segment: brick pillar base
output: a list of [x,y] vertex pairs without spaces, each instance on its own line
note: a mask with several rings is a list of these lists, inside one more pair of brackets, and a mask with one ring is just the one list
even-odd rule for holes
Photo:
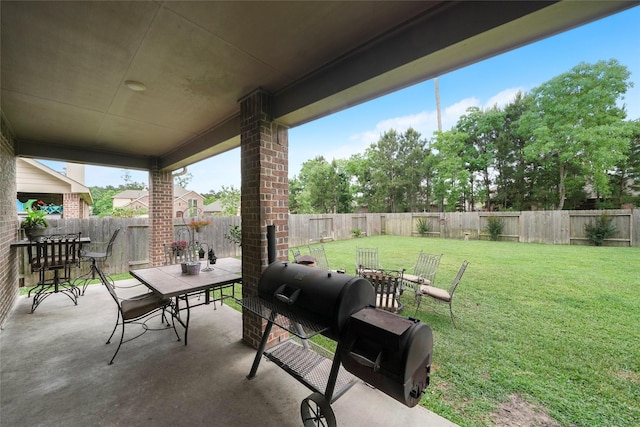
[[172,172],[168,171],[152,171],[149,172],[149,227],[148,231],[149,241],[149,262],[151,266],[163,265],[165,258],[163,244],[168,243],[173,240],[173,179]]
[[[264,268],[268,265],[267,225],[276,225],[276,237],[277,259],[287,260],[288,242],[288,133],[286,129],[271,121],[270,96],[262,91],[257,91],[241,100],[241,160],[242,180],[241,184],[242,254],[243,297],[255,296],[257,292],[257,284]],[[244,309],[243,314],[243,340],[254,347],[258,348],[266,321]],[[286,332],[273,327],[270,342],[273,343]]]

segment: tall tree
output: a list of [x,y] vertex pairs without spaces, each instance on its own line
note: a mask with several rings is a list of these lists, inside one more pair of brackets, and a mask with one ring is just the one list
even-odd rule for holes
[[427,156],[426,142],[421,138],[421,134],[410,127],[405,133],[400,136],[399,164],[402,172],[400,181],[404,194],[402,207],[404,211],[419,211],[425,208],[424,204],[420,202],[424,197],[424,189],[422,185],[427,176],[425,160]]
[[626,158],[617,164],[611,174],[612,198],[612,207],[619,207],[625,204],[634,204],[636,207],[640,205],[640,172],[640,119],[632,121],[625,122],[624,131],[629,140],[629,145]]
[[572,188],[584,187],[585,179],[601,194],[609,192],[607,171],[623,158],[627,142],[617,130],[625,116],[624,108],[618,106],[617,102],[632,84],[628,81],[630,74],[626,67],[621,65],[615,59],[591,64],[583,63],[533,89],[529,97],[529,106],[521,118],[521,125],[528,131],[530,138],[524,151],[529,159],[540,161],[546,169],[556,171],[557,209],[563,209],[569,192]]
[[299,176],[291,181],[293,190],[290,194],[290,211],[300,213],[327,213],[350,212],[351,206],[351,197],[349,193],[349,176],[340,169],[340,165],[338,161],[327,162],[321,155],[313,159],[303,163]]
[[293,214],[299,214],[311,211],[310,207],[304,206],[303,197],[303,184],[297,176],[292,177],[294,178],[289,179],[289,211]]
[[174,183],[180,187],[186,189],[189,184],[193,179],[193,175],[189,172],[183,174],[177,175],[174,176]]
[[374,182],[372,181],[370,163],[369,159],[362,154],[358,153],[351,156],[344,164],[345,173],[351,178],[351,192],[353,196],[354,203],[360,208],[368,206],[369,195],[373,192]]
[[371,212],[399,212],[415,210],[419,199],[420,185],[425,175],[424,160],[426,151],[425,146],[426,142],[420,138],[420,133],[411,128],[401,134],[392,129],[384,133],[378,141],[367,148],[365,155],[370,172],[370,180],[375,185],[370,185],[366,197]]
[[239,211],[241,196],[240,190],[235,188],[232,184],[230,187],[222,186],[220,193],[220,199],[222,210],[222,214],[226,216],[235,216],[239,214]]
[[[492,178],[491,174],[495,169],[496,145],[505,120],[504,112],[495,107],[485,110],[475,107],[470,107],[465,114],[458,121],[456,128],[467,136],[466,142],[465,157],[468,163],[470,175],[470,207],[475,208],[476,197],[480,196],[480,201],[484,202],[485,208],[489,209],[491,201]],[[476,185],[476,180],[480,180],[480,186]]]
[[441,206],[441,210],[451,211],[460,210],[465,210],[469,196],[470,190],[471,174],[465,157],[467,134],[453,130],[444,132],[437,132],[433,140],[432,145],[433,149],[437,151],[434,178],[434,195]]
[[337,175],[337,179],[336,198],[335,202],[336,206],[336,212],[341,213],[352,213],[354,208],[353,203],[354,202],[353,189],[351,183],[352,177],[348,171],[348,162],[345,160],[333,160],[331,164],[335,170]]
[[400,180],[401,168],[398,160],[400,148],[399,133],[392,129],[385,132],[377,142],[369,146],[365,151],[365,155],[369,161],[369,166],[371,169],[371,181],[376,184],[372,186],[368,195],[368,200],[369,210],[373,212],[398,212],[399,206],[401,202],[402,194]]

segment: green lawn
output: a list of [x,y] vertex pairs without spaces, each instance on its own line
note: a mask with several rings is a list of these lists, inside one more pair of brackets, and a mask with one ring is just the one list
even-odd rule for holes
[[[482,241],[466,241],[412,237],[378,236],[326,243],[325,248],[331,268],[347,267],[348,273],[354,273],[355,246],[378,247],[384,268],[411,268],[420,250],[443,254],[435,285],[447,289],[465,258],[470,264],[455,294],[454,307],[458,329],[453,329],[446,305],[441,304],[435,312],[425,297],[417,317],[432,327],[434,334],[434,349],[431,384],[421,405],[462,426],[486,426],[494,424],[491,413],[513,393],[545,410],[562,425],[593,426],[637,426],[640,414],[640,248],[626,248],[548,245]],[[406,292],[402,297],[405,304],[404,316],[414,314],[413,297]]]

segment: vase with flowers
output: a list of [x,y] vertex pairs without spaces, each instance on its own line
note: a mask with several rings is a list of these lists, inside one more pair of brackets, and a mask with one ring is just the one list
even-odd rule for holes
[[187,247],[188,244],[186,240],[178,240],[171,242],[170,246],[172,251],[175,255],[179,256],[183,255],[184,251]]

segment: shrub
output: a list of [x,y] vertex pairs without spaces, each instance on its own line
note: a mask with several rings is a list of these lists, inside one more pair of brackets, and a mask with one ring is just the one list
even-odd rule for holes
[[362,234],[362,230],[360,229],[355,229],[351,230],[352,234],[357,238],[361,236]]
[[241,246],[242,237],[241,232],[241,227],[237,225],[230,225],[230,229],[224,234],[225,239],[239,246]]
[[485,229],[488,233],[490,237],[490,240],[495,241],[499,240],[500,236],[503,232],[505,226],[505,222],[502,218],[495,216],[488,216],[487,219],[487,225]]
[[417,230],[420,235],[420,236],[424,236],[431,231],[431,223],[425,219],[423,218],[418,218],[416,222],[417,228]]
[[585,225],[585,231],[588,238],[595,246],[602,246],[605,239],[612,236],[616,231],[615,226],[611,224],[612,219],[604,212],[594,220]]

